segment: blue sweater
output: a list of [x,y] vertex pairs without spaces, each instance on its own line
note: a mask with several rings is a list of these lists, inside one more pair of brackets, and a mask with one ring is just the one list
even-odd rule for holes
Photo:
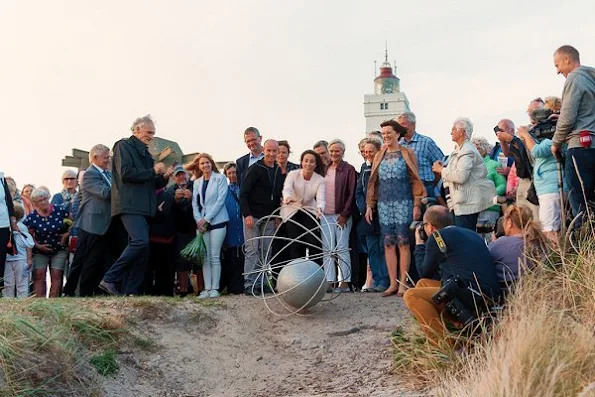
[[226,197],[225,204],[229,218],[225,240],[224,242],[226,247],[237,247],[242,246],[244,242],[243,227],[243,221],[240,208],[239,199],[240,189],[237,184],[228,184],[228,193]]
[[[535,159],[534,169],[533,172],[535,189],[538,196],[558,192],[557,162],[551,152],[552,140],[548,139],[545,139],[532,148],[531,152]],[[565,182],[563,186],[567,186]]]

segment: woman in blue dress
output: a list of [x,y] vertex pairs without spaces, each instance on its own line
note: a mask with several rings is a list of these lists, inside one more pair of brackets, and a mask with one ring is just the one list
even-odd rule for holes
[[[411,255],[409,241],[409,226],[413,220],[421,220],[421,199],[426,196],[425,188],[418,174],[417,160],[413,151],[398,144],[399,140],[407,131],[394,119],[381,123],[384,146],[377,154],[374,160],[368,186],[367,199],[366,221],[371,224],[376,209],[379,219],[381,232],[383,236],[385,249],[385,257],[390,279],[390,286],[382,295],[387,296],[395,294],[402,296],[406,289],[407,275],[411,261]],[[397,282],[397,245],[399,252],[399,282]]]

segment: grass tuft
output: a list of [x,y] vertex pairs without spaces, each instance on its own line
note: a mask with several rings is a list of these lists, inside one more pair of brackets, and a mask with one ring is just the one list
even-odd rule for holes
[[101,375],[106,376],[115,375],[118,371],[119,367],[116,356],[116,351],[113,349],[108,349],[104,351],[91,357],[90,362]]
[[454,397],[491,396],[547,397],[560,396],[593,395],[595,375],[595,250],[595,239],[587,232],[580,241],[577,252],[569,246],[567,251],[558,250],[522,278],[508,299],[505,309],[491,331],[474,340],[469,340],[462,337],[457,346],[464,346],[463,353],[444,346],[436,348],[418,338],[415,334],[407,335],[401,330],[393,334],[392,339],[395,349],[395,364],[400,375],[406,379],[409,385],[418,389],[432,389],[432,395]]

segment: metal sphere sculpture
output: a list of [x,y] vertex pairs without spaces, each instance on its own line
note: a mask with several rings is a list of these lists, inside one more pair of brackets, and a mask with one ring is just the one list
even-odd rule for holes
[[[348,232],[335,223],[321,222],[316,218],[316,208],[300,207],[296,209],[312,219],[315,228],[308,228],[295,221],[293,217],[284,220],[279,209],[269,216],[261,218],[255,227],[265,230],[275,224],[273,236],[260,234],[244,242],[244,251],[248,244],[256,244],[261,247],[257,265],[255,270],[243,273],[254,279],[251,289],[252,295],[261,299],[272,313],[279,316],[306,315],[308,309],[319,303],[332,300],[339,296],[340,292],[330,286],[337,280],[330,280],[335,273],[335,267],[344,270],[346,266],[339,266],[349,248],[340,249],[337,245],[341,238],[340,234]],[[302,233],[295,238],[279,235],[280,221],[296,225]],[[283,254],[289,253],[294,243],[306,248],[306,257],[294,259],[282,260]],[[339,236],[335,239],[325,239],[330,233],[330,228],[338,228]],[[341,274],[340,279],[348,279],[351,274]],[[324,267],[317,263],[325,261]],[[317,252],[311,256],[310,251]]]
[[303,309],[311,307],[315,305],[322,300],[327,290],[327,286],[325,274],[322,268],[316,263],[310,260],[304,259],[295,259],[282,268],[278,275],[276,284],[277,294],[283,302],[292,307],[298,309]]

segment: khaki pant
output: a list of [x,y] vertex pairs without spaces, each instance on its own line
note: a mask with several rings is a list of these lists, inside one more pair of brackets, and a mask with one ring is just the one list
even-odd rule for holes
[[420,324],[429,341],[436,345],[439,345],[440,339],[444,339],[447,331],[441,317],[441,313],[443,309],[442,305],[437,306],[432,299],[433,295],[440,290],[440,281],[428,279],[420,279],[414,288],[407,290],[404,295],[404,302],[408,308],[416,318]]
[[520,179],[517,187],[516,200],[516,204],[526,206],[532,211],[533,215],[533,219],[537,221],[539,220],[539,207],[531,203],[526,199],[529,189],[531,185],[531,179]]

